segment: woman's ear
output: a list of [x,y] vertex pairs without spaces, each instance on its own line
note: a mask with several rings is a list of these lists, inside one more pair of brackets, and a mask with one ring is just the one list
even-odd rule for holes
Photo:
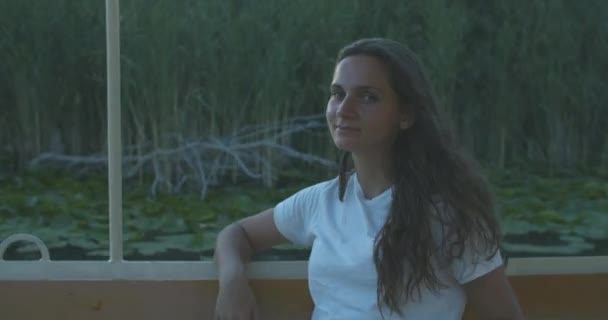
[[411,123],[409,121],[405,120],[400,123],[400,128],[401,130],[405,130],[409,128],[410,126],[411,128]]
[[415,118],[412,113],[409,114],[404,116],[402,120],[399,125],[400,129],[403,130],[409,129],[414,123],[415,122],[414,120]]

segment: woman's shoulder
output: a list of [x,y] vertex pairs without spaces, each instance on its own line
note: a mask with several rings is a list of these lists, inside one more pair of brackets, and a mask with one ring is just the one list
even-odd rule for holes
[[339,187],[339,178],[333,178],[316,183],[300,189],[282,202],[294,202],[292,201],[300,202],[304,201],[305,202],[317,202],[325,198],[326,199],[334,194],[337,195]]
[[334,190],[338,190],[339,186],[339,180],[336,176],[336,178],[334,178],[322,181],[319,182],[304,188],[299,191],[300,192],[319,192],[320,194],[324,194],[328,192],[330,192]]

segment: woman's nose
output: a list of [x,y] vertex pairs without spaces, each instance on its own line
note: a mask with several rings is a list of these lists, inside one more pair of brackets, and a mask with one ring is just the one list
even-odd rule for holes
[[337,113],[338,115],[345,116],[352,115],[356,114],[356,104],[353,98],[352,97],[347,95],[340,103],[338,106]]

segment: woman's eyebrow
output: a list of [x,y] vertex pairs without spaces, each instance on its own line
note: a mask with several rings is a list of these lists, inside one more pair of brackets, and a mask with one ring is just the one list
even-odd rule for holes
[[[380,88],[369,85],[357,85],[359,86],[354,86],[354,89],[357,90],[375,90],[381,92],[382,92],[382,89]],[[334,83],[329,87],[332,89],[343,89],[343,87],[339,84]]]

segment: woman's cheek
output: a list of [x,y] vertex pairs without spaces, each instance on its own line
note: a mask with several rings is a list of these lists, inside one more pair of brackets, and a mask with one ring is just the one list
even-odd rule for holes
[[333,122],[333,119],[334,121],[336,115],[336,111],[335,107],[333,107],[331,103],[328,103],[326,110],[326,117],[329,125],[330,123],[330,126]]

